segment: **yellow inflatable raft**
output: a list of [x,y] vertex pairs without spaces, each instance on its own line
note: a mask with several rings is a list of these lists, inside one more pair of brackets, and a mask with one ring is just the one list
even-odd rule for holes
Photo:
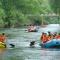
[[6,44],[1,42],[0,43],[0,48],[6,48]]

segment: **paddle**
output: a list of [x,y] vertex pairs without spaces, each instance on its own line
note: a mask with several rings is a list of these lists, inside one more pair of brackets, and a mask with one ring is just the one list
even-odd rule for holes
[[8,44],[12,47],[10,48],[14,48],[16,46],[13,44]]
[[13,48],[16,46],[12,43],[10,43],[6,41],[5,43],[5,47],[6,47],[10,48],[8,47]]

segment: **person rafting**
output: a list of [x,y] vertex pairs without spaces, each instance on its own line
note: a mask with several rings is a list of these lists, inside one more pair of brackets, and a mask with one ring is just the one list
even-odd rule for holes
[[36,31],[37,27],[33,25],[30,25],[28,29],[29,32],[32,32]]
[[6,38],[5,33],[1,33],[3,34],[0,34],[0,45],[4,45],[6,48],[5,40],[6,42]]
[[57,35],[57,33],[56,31],[53,35],[53,39],[56,39]]
[[[0,34],[0,49],[1,47],[6,48],[7,47],[6,44],[6,37],[5,33],[1,33],[3,34]],[[9,44],[12,49],[13,47],[14,49],[15,45],[11,43],[12,44]]]
[[28,32],[29,31],[33,30],[33,26],[31,24],[28,28]]
[[41,36],[41,40],[44,44],[45,43],[48,41],[53,39],[53,34],[51,32],[47,32],[49,33],[47,34],[43,32]]
[[41,38],[40,38],[42,43],[46,43],[48,41],[47,36],[47,34],[43,32],[41,36]]
[[58,33],[56,32],[52,34],[51,32],[48,32],[48,34],[45,34],[44,31],[41,36],[41,42],[40,46],[42,47],[49,48],[60,48],[60,33],[56,34]]
[[53,39],[53,34],[50,32],[48,32],[48,35],[47,39],[48,41]]
[[60,33],[54,38],[59,39],[60,39]]
[[6,39],[5,33],[1,33],[3,34],[0,34],[0,42],[4,43]]

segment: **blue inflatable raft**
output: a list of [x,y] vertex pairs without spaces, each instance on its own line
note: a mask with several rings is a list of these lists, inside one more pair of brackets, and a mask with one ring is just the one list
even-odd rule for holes
[[46,48],[60,48],[60,39],[55,39],[51,40],[45,43],[41,43],[41,47]]

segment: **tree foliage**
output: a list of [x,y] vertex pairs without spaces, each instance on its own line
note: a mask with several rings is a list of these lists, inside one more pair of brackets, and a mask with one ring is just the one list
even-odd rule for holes
[[60,15],[60,0],[50,0],[51,7],[52,9],[55,13],[59,13]]
[[[40,14],[46,14],[47,12],[47,14],[51,12],[52,12],[51,5],[50,7],[49,0],[0,0],[0,25],[1,23],[3,27],[16,27],[26,24],[31,24],[32,23],[37,24],[41,24],[41,19]],[[47,22],[47,21],[46,20],[46,22]]]

